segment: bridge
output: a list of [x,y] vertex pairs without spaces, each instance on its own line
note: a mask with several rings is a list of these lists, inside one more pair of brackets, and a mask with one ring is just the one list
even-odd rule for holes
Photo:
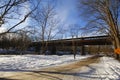
[[62,45],[60,44],[64,44],[66,46],[72,46],[74,41],[74,44],[76,44],[76,46],[87,45],[111,45],[112,44],[109,37],[107,36],[94,36],[92,37],[86,37],[76,38],[64,39],[56,40],[46,41],[48,44],[48,46],[52,46],[54,44],[60,46]]
[[40,42],[34,42],[30,45],[35,46],[36,46],[36,49],[40,48],[39,47],[47,45],[47,49],[51,50],[55,50],[57,47],[61,48],[59,47],[66,46],[70,46],[68,47],[75,46],[81,46],[81,53],[84,54],[84,45],[112,45],[112,44],[109,37],[105,35],[103,36],[98,36],[86,37],[74,38],[66,39],[52,40],[48,41],[44,41],[44,43]]

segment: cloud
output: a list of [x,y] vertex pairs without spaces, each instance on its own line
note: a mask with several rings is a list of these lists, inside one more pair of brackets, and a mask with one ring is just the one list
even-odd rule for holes
[[0,27],[0,33],[2,33],[6,31],[6,28],[4,27]]

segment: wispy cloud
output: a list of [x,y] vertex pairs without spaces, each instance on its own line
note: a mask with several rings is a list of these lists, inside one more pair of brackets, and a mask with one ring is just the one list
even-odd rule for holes
[[57,11],[59,18],[60,16],[61,21],[67,24],[72,24],[76,23],[78,16],[77,10],[76,7],[76,0],[59,0],[58,2],[58,6]]

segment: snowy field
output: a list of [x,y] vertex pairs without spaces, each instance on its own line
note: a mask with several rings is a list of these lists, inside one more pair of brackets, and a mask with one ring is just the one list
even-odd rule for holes
[[107,57],[102,57],[101,56],[100,61],[99,63],[95,63],[85,67],[84,66],[81,70],[83,71],[80,71],[77,75],[83,79],[81,80],[120,80],[120,62],[114,59],[115,58]]
[[61,56],[53,55],[0,55],[0,71],[20,71],[33,70],[40,69],[44,67],[44,68],[47,67],[56,65],[68,63],[83,59],[91,56],[83,56],[77,55],[75,60],[74,61],[73,55],[65,55]]
[[[13,56],[7,55],[9,56],[0,56],[0,77],[9,77],[14,76],[12,77],[16,76],[16,70],[17,71],[39,69],[45,67],[49,67],[53,65],[66,64],[67,62],[67,64],[71,62],[78,61],[76,60],[81,60],[85,58],[89,57],[91,56],[83,56],[77,55],[77,59],[75,60],[73,59],[73,55],[69,55],[59,56],[55,55],[51,56],[35,55],[26,55],[20,56],[16,55],[18,56],[12,55]],[[84,66],[79,69],[80,68],[74,69],[76,70],[72,72],[74,73],[69,72],[65,73],[64,72],[61,74],[62,73],[57,74],[60,75],[58,74],[64,75],[62,76],[63,80],[120,80],[120,62],[111,57],[100,57],[100,61],[98,63],[94,63]],[[25,75],[31,74],[30,75],[33,73],[29,73]],[[10,71],[15,71],[15,73]],[[47,77],[48,76],[49,78],[49,75],[45,76]],[[21,74],[23,73],[19,74],[19,75],[23,75]],[[33,74],[35,77],[36,75],[35,73],[35,75]],[[56,77],[52,77],[55,78],[56,80]],[[40,77],[37,75],[38,77],[36,78]],[[41,75],[40,73],[39,75]],[[55,75],[57,75],[56,73]],[[26,80],[28,80],[27,78]],[[39,80],[41,80],[40,78]]]

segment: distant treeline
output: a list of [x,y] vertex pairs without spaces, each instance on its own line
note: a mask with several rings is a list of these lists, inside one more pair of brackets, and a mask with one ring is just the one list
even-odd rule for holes
[[[5,49],[10,49],[11,48],[19,50],[25,50],[27,47],[28,49],[28,47],[31,42],[30,38],[28,36],[24,35],[14,36],[13,38],[13,35],[2,35],[4,36],[0,36],[0,48]],[[11,36],[12,36],[12,37],[11,38]]]

